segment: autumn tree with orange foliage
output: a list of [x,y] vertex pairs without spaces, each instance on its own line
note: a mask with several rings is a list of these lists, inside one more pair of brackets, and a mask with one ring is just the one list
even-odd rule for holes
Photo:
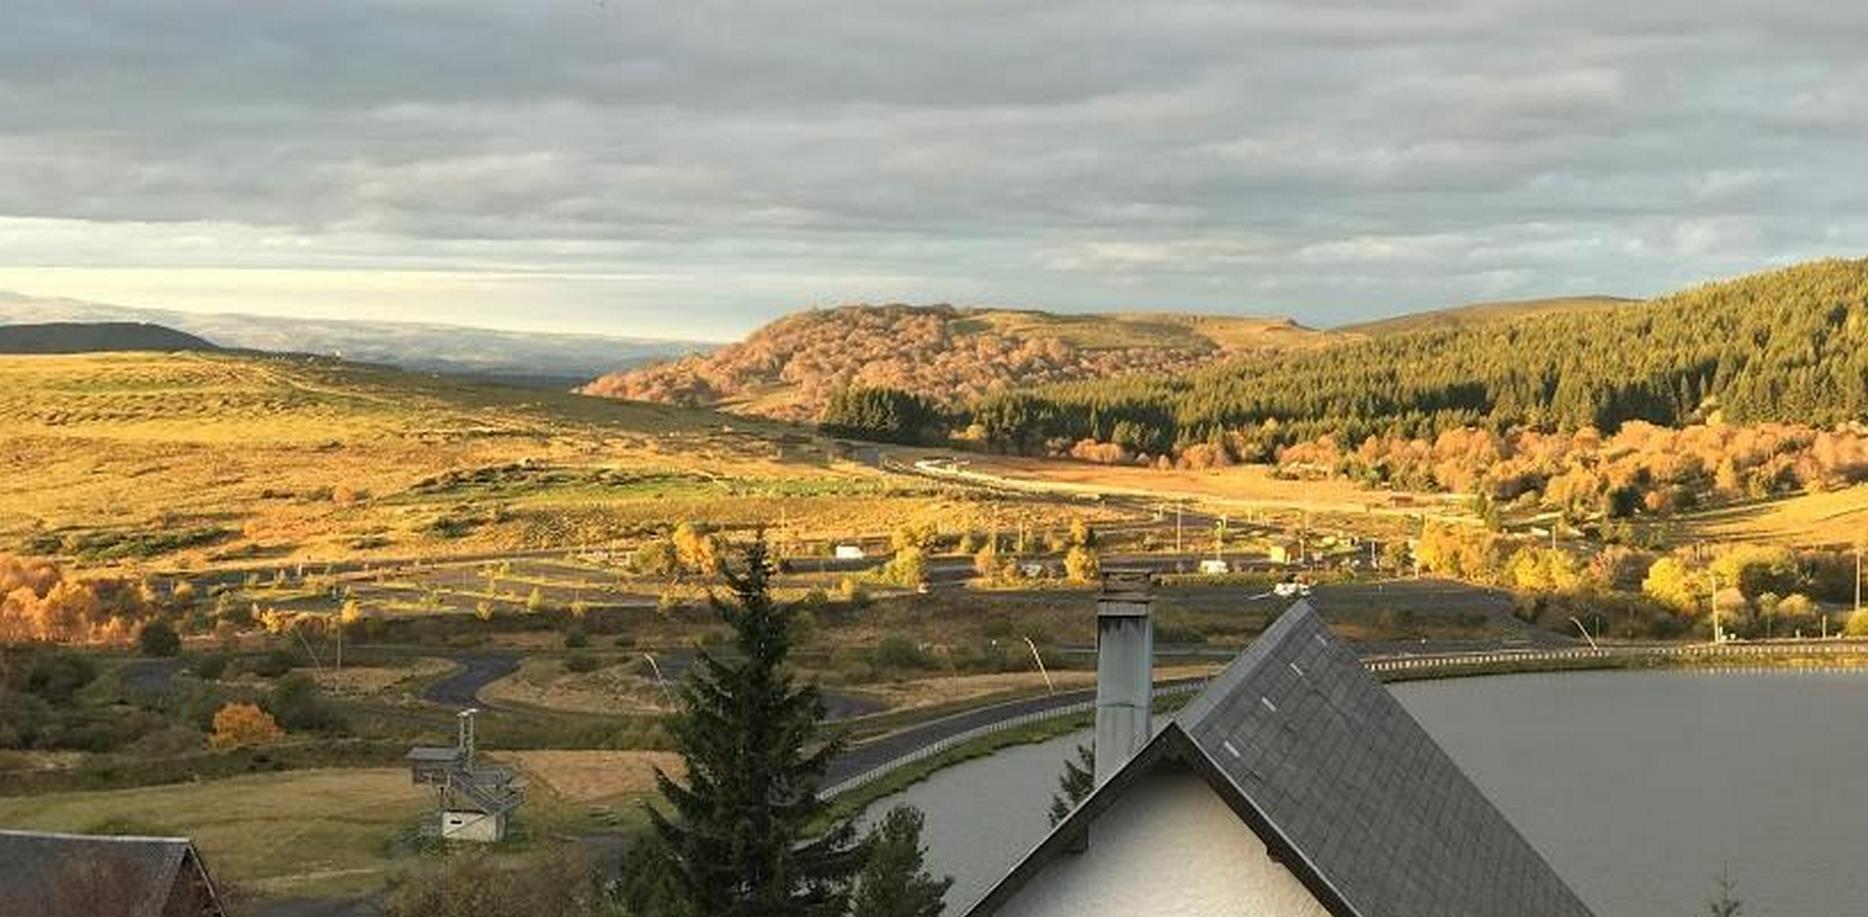
[[273,744],[283,739],[284,732],[273,717],[255,704],[235,702],[224,705],[214,714],[213,731],[209,741],[212,748],[225,749]]
[[141,589],[135,584],[120,580],[81,581],[69,578],[59,566],[48,560],[0,555],[0,645],[37,642],[126,644],[154,611]]

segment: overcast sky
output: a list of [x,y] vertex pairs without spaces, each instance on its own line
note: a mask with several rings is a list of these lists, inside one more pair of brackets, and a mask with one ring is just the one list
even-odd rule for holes
[[985,303],[1070,310],[1137,308],[1288,314],[1321,325],[1475,299],[1597,292],[1643,295],[1809,256],[1868,254],[1868,4],[1852,0],[1415,0],[1174,3],[842,0],[722,3],[709,0],[435,0],[428,2],[198,0],[9,0],[0,32],[0,289],[174,308],[445,321],[723,340],[800,306],[855,301]]

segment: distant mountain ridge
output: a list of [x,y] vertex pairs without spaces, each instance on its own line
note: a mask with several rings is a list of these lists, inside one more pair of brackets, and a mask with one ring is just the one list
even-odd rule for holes
[[598,378],[582,389],[588,394],[691,405],[706,405],[791,420],[815,420],[834,391],[850,386],[903,389],[945,404],[956,404],[1010,387],[1151,372],[1185,371],[1243,351],[1318,346],[1329,336],[1285,318],[1155,313],[1066,314],[994,308],[966,308],[949,305],[860,304],[792,313],[759,329],[742,341],[710,353]]
[[112,351],[154,351],[158,352],[219,349],[212,343],[199,337],[156,324],[137,322],[49,322],[25,324],[0,324],[0,354],[69,354]]
[[389,365],[408,370],[465,375],[512,383],[566,389],[611,371],[712,348],[711,344],[607,335],[517,332],[435,324],[290,318],[232,313],[202,313],[112,305],[69,299],[41,298],[0,291],[0,324],[63,322],[80,323],[138,323],[158,325],[214,342],[224,348],[339,356],[354,361]]

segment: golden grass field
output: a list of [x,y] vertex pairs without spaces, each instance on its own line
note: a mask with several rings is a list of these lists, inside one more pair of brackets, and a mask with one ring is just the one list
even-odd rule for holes
[[[406,770],[399,768],[309,770],[233,777],[211,781],[118,790],[47,793],[0,798],[0,823],[14,829],[192,837],[216,878],[244,895],[270,898],[355,895],[379,888],[406,855],[398,847],[432,812],[433,798],[429,789],[413,785]],[[624,805],[654,793],[653,768],[681,775],[681,760],[671,753],[616,751],[529,751],[495,753],[493,759],[518,766],[528,783],[528,800],[519,817],[543,836],[586,818],[589,804]]]
[[1139,347],[1175,348],[1193,350],[1214,345],[1229,350],[1323,345],[1332,342],[1334,334],[1308,328],[1281,317],[1211,316],[1170,313],[1112,313],[1092,315],[1065,315],[1017,310],[988,310],[971,314],[958,323],[960,331],[987,331],[1004,336],[1038,339],[1057,338],[1079,348],[1090,350]]
[[236,777],[200,783],[105,791],[48,793],[25,797],[0,797],[0,823],[17,829],[192,836],[217,879],[268,895],[329,894],[373,888],[383,880],[389,845],[399,835],[413,828],[432,801],[425,789],[413,785],[404,769],[309,770]]
[[87,564],[152,562],[167,568],[382,557],[417,557],[599,543],[689,521],[724,526],[768,525],[777,537],[820,538],[885,534],[903,522],[931,522],[946,528],[987,525],[989,509],[952,489],[904,479],[833,458],[829,445],[798,429],[702,411],[487,385],[312,358],[194,353],[2,357],[0,370],[0,551],[7,544],[91,536],[118,539],[162,532],[202,532],[200,544],[78,558]]
[[1769,502],[1722,508],[1683,517],[1683,536],[1695,540],[1772,542],[1798,547],[1837,546],[1845,547],[1868,541],[1868,484],[1840,490],[1806,494]]
[[563,659],[531,656],[522,662],[519,670],[484,687],[479,693],[482,698],[493,704],[532,706],[559,711],[612,715],[624,713],[665,713],[671,705],[653,680],[634,674],[635,659],[583,673],[567,672]]
[[679,781],[684,773],[682,758],[671,752],[583,750],[536,750],[498,753],[492,756],[496,761],[516,766],[532,781],[530,786],[547,788],[562,801],[575,804],[628,802],[657,793],[654,771],[657,767]]
[[[1390,508],[1390,493],[1370,490],[1348,480],[1290,480],[1274,477],[1268,465],[1245,465],[1199,470],[1184,469],[1164,470],[1125,465],[1108,465],[997,455],[969,454],[964,457],[967,471],[1045,487],[1060,493],[1096,493],[1140,496],[1168,501],[1177,499],[1238,508],[1294,509],[1318,512],[1357,513]],[[1438,495],[1410,495],[1410,513],[1441,503]]]

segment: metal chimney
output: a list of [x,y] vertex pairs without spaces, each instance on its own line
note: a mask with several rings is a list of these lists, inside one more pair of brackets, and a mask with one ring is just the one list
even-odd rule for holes
[[1153,636],[1150,610],[1154,575],[1147,570],[1113,570],[1104,572],[1097,604],[1098,639],[1095,756],[1095,784],[1100,787],[1153,737],[1151,716]]

